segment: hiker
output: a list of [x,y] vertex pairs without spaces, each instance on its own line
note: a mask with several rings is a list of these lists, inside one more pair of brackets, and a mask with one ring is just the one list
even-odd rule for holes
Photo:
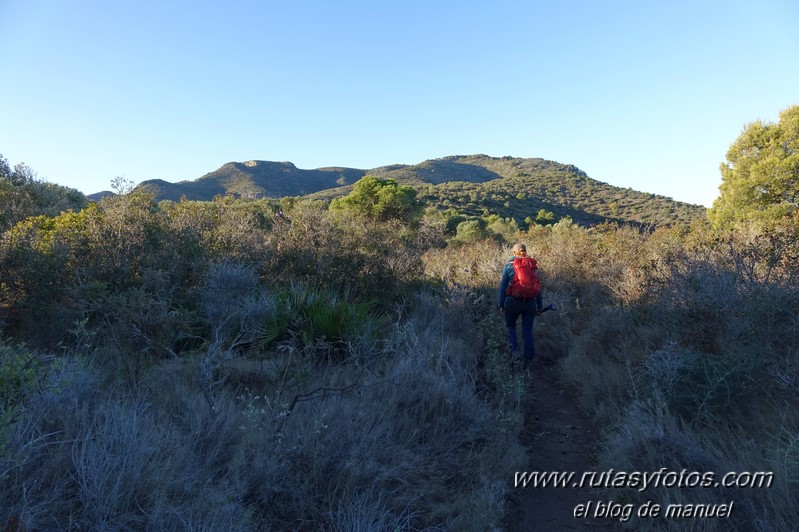
[[518,243],[512,247],[513,257],[505,266],[502,275],[499,291],[499,305],[500,313],[504,316],[508,330],[508,336],[512,354],[512,363],[519,360],[519,348],[515,325],[520,314],[522,317],[522,334],[524,341],[524,361],[525,365],[529,364],[536,355],[533,328],[535,316],[541,313],[543,305],[540,282],[537,272],[537,263],[535,259],[527,256],[526,244]]

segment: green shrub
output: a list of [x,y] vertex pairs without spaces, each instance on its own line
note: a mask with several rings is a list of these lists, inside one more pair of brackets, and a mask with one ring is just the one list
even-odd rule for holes
[[341,198],[334,199],[329,206],[332,211],[348,211],[373,220],[385,221],[394,219],[409,222],[416,221],[421,215],[421,206],[416,199],[417,190],[408,186],[400,186],[394,179],[382,179],[375,176],[365,176],[355,183],[350,194]]
[[332,352],[345,353],[347,342],[354,342],[362,336],[377,337],[382,329],[388,324],[388,317],[377,309],[378,305],[375,300],[355,298],[350,290],[345,290],[340,294],[332,290],[317,288],[297,283],[293,283],[276,294],[276,314],[264,322],[258,335],[261,348],[265,349],[274,343],[291,339],[301,346],[325,346]]
[[471,220],[466,220],[458,223],[455,236],[454,241],[461,243],[468,243],[480,240],[486,237],[485,221],[481,219],[473,219]]
[[[24,346],[16,345],[0,339],[0,459],[5,455],[11,426],[15,422],[18,409],[28,395],[35,391],[37,382],[41,377],[42,367],[42,358],[31,353]],[[2,468],[0,468],[0,481],[2,481]]]
[[744,353],[729,353],[723,356],[697,353],[674,346],[668,346],[649,355],[646,361],[647,374],[649,378],[646,383],[650,391],[655,390],[660,393],[671,412],[688,422],[700,421],[706,423],[718,422],[734,419],[735,413],[739,415],[745,413],[745,408],[757,393],[757,389],[751,385],[753,381],[762,378],[763,370],[762,361],[758,361]]

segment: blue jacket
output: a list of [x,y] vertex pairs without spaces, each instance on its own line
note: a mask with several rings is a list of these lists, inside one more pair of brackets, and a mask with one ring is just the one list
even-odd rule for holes
[[[506,265],[503,270],[499,291],[499,307],[504,308],[506,297],[513,297],[511,296],[506,296],[506,290],[512,281],[515,275],[515,272],[513,264],[513,256]],[[540,311],[543,307],[543,300],[542,295],[540,292],[536,297],[536,308]]]

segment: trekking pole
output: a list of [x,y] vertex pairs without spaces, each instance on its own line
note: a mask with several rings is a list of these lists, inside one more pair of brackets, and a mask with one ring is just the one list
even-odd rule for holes
[[540,310],[537,314],[539,315],[544,313],[548,311],[557,311],[557,308],[553,305],[555,304],[550,303],[545,307]]

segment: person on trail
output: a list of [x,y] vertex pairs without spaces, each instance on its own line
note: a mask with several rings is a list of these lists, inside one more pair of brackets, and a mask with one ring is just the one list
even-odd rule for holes
[[518,243],[512,247],[513,257],[504,267],[499,290],[499,312],[504,316],[508,330],[508,337],[512,354],[512,363],[519,360],[519,348],[516,330],[516,324],[521,314],[522,320],[522,334],[524,342],[524,365],[531,363],[536,354],[533,328],[535,316],[541,313],[543,305],[540,282],[537,271],[537,263],[535,259],[527,255],[526,244]]

